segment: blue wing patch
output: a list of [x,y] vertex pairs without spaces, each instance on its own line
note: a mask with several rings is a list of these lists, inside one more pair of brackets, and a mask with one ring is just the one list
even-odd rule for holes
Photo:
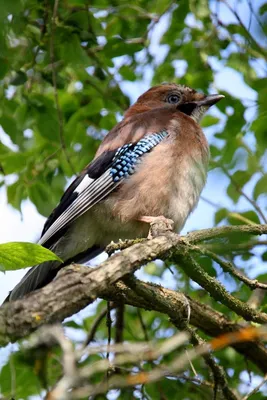
[[135,144],[127,144],[118,149],[114,157],[110,172],[114,182],[118,182],[123,179],[134,173],[136,165],[141,162],[140,157],[144,154],[149,152],[167,136],[167,131],[161,131],[163,132],[153,134],[146,136]]

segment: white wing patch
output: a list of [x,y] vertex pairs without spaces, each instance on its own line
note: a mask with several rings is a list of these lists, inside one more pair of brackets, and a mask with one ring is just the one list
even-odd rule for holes
[[55,221],[44,234],[40,239],[38,243],[42,245],[51,237],[58,231],[63,228],[69,223],[86,212],[90,208],[98,202],[100,201],[116,187],[120,182],[114,182],[110,173],[110,168],[99,178],[90,180],[90,184],[86,186],[82,193],[78,195],[78,196],[70,205]]
[[95,180],[91,178],[86,174],[83,179],[80,183],[76,188],[74,192],[74,193],[78,193],[79,194],[83,192],[84,190],[85,189]]

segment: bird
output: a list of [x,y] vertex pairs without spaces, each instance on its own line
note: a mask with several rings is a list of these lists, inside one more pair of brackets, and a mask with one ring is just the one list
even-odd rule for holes
[[27,294],[44,286],[54,279],[60,268],[73,262],[87,262],[101,253],[111,241],[147,237],[151,223],[162,216],[173,221],[175,230],[179,233],[183,227],[189,215],[196,206],[206,181],[209,159],[209,145],[200,125],[201,119],[207,110],[223,98],[221,94],[206,95],[187,86],[174,83],[165,83],[152,87],[140,96],[135,103],[125,112],[124,117],[105,137],[92,160],[66,190],[57,206],[48,218],[42,232],[39,244],[51,250],[63,260],[63,265],[58,261],[48,261],[32,267],[10,293],[6,301],[13,301],[21,298]]

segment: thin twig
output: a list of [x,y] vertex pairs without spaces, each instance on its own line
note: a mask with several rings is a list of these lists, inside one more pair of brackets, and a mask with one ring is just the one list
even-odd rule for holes
[[223,171],[225,175],[229,178],[231,182],[234,186],[237,192],[241,194],[254,208],[262,219],[265,224],[267,224],[267,219],[261,209],[256,202],[252,199],[241,189],[239,185],[227,170],[224,166],[220,165],[220,167]]
[[207,198],[202,195],[201,194],[200,199],[208,204],[214,208],[214,209],[218,209],[223,208],[223,206],[219,204],[216,201],[216,203]]
[[253,390],[242,398],[242,400],[246,400],[254,394],[256,394],[262,386],[266,384],[267,380],[267,375],[265,375],[264,378],[261,383],[256,386]]
[[267,284],[263,283],[260,282],[255,279],[250,279],[247,277],[232,264],[231,262],[223,260],[218,256],[214,253],[209,250],[205,249],[205,247],[195,246],[191,249],[209,257],[221,266],[225,273],[226,272],[227,272],[239,280],[246,284],[249,288],[253,289],[253,290],[258,288],[262,289],[267,290]]
[[[239,398],[229,389],[224,371],[216,363],[210,356],[210,350],[219,350],[228,346],[234,343],[251,341],[266,337],[267,333],[267,326],[257,328],[253,327],[244,328],[238,332],[232,332],[214,339],[208,343],[202,341],[197,345],[197,341],[201,339],[193,333],[197,346],[177,356],[167,365],[162,364],[150,371],[142,371],[124,376],[113,375],[110,380],[100,384],[83,386],[82,388],[72,391],[73,398],[81,398],[95,395],[106,392],[114,388],[123,388],[142,384],[155,382],[166,376],[182,371],[188,366],[189,362],[194,360],[200,356],[205,357],[209,364],[212,368],[221,387],[226,399],[236,400]],[[131,363],[136,363],[142,360],[151,360],[156,359],[161,355],[167,354],[184,344],[187,340],[189,336],[182,336],[187,333],[183,332],[167,340],[159,348],[151,347],[147,353],[133,352],[132,346],[128,346],[130,353],[118,355],[114,359],[113,367]],[[97,362],[93,365],[86,366],[80,370],[80,378],[87,381],[92,376],[97,373],[106,371],[111,366],[106,359]]]
[[[216,397],[218,386],[220,386],[224,395],[226,400],[238,400],[238,398],[229,387],[228,384],[226,374],[223,368],[219,365],[218,365],[213,356],[209,353],[202,355],[207,365],[211,369],[214,379],[214,400],[216,400]],[[207,344],[190,326],[186,326],[186,331],[190,333],[192,343],[196,346],[201,346]]]
[[237,40],[234,34],[230,34],[227,24],[223,23],[218,17],[219,16],[214,13],[211,12],[211,16],[214,17],[215,21],[216,21],[217,25],[225,29],[225,33],[228,40],[231,42],[235,43],[235,45],[241,50],[241,54],[243,52],[247,52],[251,57],[257,60],[258,58],[266,60],[266,56],[260,52],[256,50],[250,46],[246,46],[241,42]]
[[116,307],[116,314],[115,333],[115,343],[122,343],[123,341],[124,320],[125,305],[123,304]]
[[237,252],[248,251],[258,246],[266,246],[267,244],[267,240],[257,241],[252,240],[247,242],[241,243],[234,243],[236,244],[228,243],[223,243],[225,244],[217,243],[208,244],[206,243],[201,245],[202,247],[215,253],[224,254],[226,254],[230,252]]
[[233,8],[226,0],[219,0],[226,5],[229,10],[230,10],[246,33],[254,44],[258,51],[266,57],[266,54],[264,50],[256,40],[251,34],[246,27],[241,19],[239,15]]
[[259,309],[259,308],[262,304],[264,300],[266,295],[266,291],[262,289],[257,289],[253,291],[251,295],[247,301],[248,305],[252,308],[255,309]]
[[231,295],[221,283],[215,278],[209,276],[204,270],[189,253],[187,254],[177,254],[176,261],[178,266],[179,265],[192,280],[196,282],[208,292],[215,300],[219,301],[223,304],[243,317],[246,321],[252,321],[260,323],[267,323],[267,314],[254,310],[245,303]]
[[133,244],[140,243],[146,240],[147,239],[142,238],[139,238],[135,239],[129,239],[123,240],[125,241],[120,240],[117,242],[116,243],[112,241],[108,245],[105,249],[105,252],[110,256],[117,251],[125,249],[133,245]]
[[[112,362],[106,359],[103,359],[92,364],[87,364],[81,368],[77,368],[77,354],[74,352],[72,344],[65,336],[62,328],[55,326],[46,326],[42,328],[30,338],[26,349],[30,350],[44,346],[50,348],[57,344],[61,346],[63,353],[63,363],[64,375],[49,394],[49,399],[52,400],[82,398],[106,392],[113,388],[122,388],[146,383],[155,382],[164,377],[183,371],[187,368],[188,364],[200,356],[204,357],[216,376],[217,382],[221,387],[226,399],[233,400],[237,400],[235,394],[229,389],[226,377],[222,368],[218,366],[211,356],[209,351],[216,351],[229,346],[234,343],[251,341],[267,337],[267,325],[260,327],[247,327],[235,332],[231,332],[212,340],[208,343],[204,342],[191,328],[187,327],[187,332],[182,332],[158,344],[153,342],[143,343],[123,343],[111,345],[109,350],[116,354]],[[142,371],[121,376],[119,375],[113,375],[110,379],[95,385],[92,384],[88,385],[88,380],[97,374],[126,364],[136,364],[142,361],[155,360],[161,358],[165,355],[173,353],[178,348],[187,343],[190,335],[195,347],[177,356],[167,365],[162,362],[151,371]],[[108,346],[103,345],[96,348],[86,349],[90,354],[98,352],[105,352]]]
[[239,233],[243,235],[246,234],[258,235],[267,234],[267,224],[260,224],[254,225],[242,225],[224,226],[212,228],[209,228],[188,233],[185,238],[186,242],[195,243],[218,238],[221,237],[228,237],[234,234]]
[[63,357],[62,362],[64,373],[62,378],[58,381],[53,389],[49,392],[48,396],[49,400],[60,400],[62,399],[67,400],[72,398],[71,394],[69,389],[74,386],[79,379],[78,369],[76,363],[76,358],[72,343],[64,334],[63,327],[56,325],[52,326],[48,326],[42,327],[33,337],[33,341],[30,340],[30,344],[31,348],[38,347],[44,345],[50,347],[56,344],[59,344],[61,348],[63,353]]
[[[122,343],[123,341],[124,323],[124,319],[125,305],[123,304],[119,305],[117,305],[116,310],[115,332],[115,343]],[[119,374],[122,372],[120,368],[115,368],[114,373]]]
[[10,369],[11,383],[11,387],[10,396],[15,399],[16,393],[16,370],[14,362],[14,354],[12,353],[10,357],[10,361],[9,363]]
[[[81,350],[76,352],[77,360],[81,358],[93,355],[100,353],[104,353],[108,351],[108,349],[113,353],[119,355],[119,354],[123,355],[128,354],[129,358],[133,357],[134,359],[138,358],[138,360],[145,359],[155,359],[164,354],[168,354],[170,348],[175,348],[183,344],[189,336],[185,333],[178,333],[171,338],[166,340],[157,347],[153,341],[145,342],[147,341],[139,342],[129,342],[106,344],[102,344],[94,346],[89,346]],[[92,366],[90,366],[90,372]]]
[[144,335],[145,340],[148,341],[149,341],[149,338],[146,326],[143,320],[142,314],[140,309],[138,307],[137,310],[137,314],[142,328]]
[[214,385],[213,383],[200,378],[196,376],[191,377],[186,375],[187,374],[176,375],[178,374],[170,374],[169,377],[176,378],[178,379],[188,381],[186,382],[196,383],[201,386],[204,386],[209,388],[212,389]]
[[253,15],[256,20],[258,24],[261,28],[264,35],[265,35],[265,29],[264,25],[261,21],[257,13],[255,12],[253,8],[252,1],[250,0],[247,1],[251,14],[252,15]]
[[91,326],[90,332],[89,332],[85,342],[84,345],[85,346],[86,346],[91,343],[94,339],[96,332],[100,324],[107,314],[107,307],[106,307],[100,312],[97,317]]
[[75,169],[72,163],[68,154],[64,136],[63,121],[63,117],[61,108],[58,99],[57,82],[55,66],[55,56],[54,41],[55,37],[56,21],[58,12],[59,0],[55,0],[51,22],[51,26],[50,49],[50,57],[51,63],[52,77],[54,92],[54,96],[55,100],[59,126],[59,135],[62,149],[66,159],[70,167],[73,174],[76,175]]
[[111,336],[112,319],[111,318],[111,303],[109,300],[107,303],[106,324],[108,329],[108,344],[106,358],[109,359],[110,352]]

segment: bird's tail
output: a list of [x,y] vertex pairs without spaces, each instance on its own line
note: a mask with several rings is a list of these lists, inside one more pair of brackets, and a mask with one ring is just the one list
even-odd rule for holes
[[60,269],[65,266],[73,262],[80,263],[84,263],[90,260],[100,254],[104,249],[98,246],[94,246],[83,253],[79,254],[73,259],[67,261],[61,264],[57,261],[49,261],[35,266],[30,269],[25,275],[22,279],[8,295],[4,302],[17,300],[21,298],[27,294],[35,290],[42,288],[54,279]]
[[16,300],[21,298],[25,295],[44,286],[53,280],[60,268],[60,263],[56,261],[49,261],[35,266],[30,269],[25,275],[22,279],[9,294],[7,298],[6,298],[4,302]]

